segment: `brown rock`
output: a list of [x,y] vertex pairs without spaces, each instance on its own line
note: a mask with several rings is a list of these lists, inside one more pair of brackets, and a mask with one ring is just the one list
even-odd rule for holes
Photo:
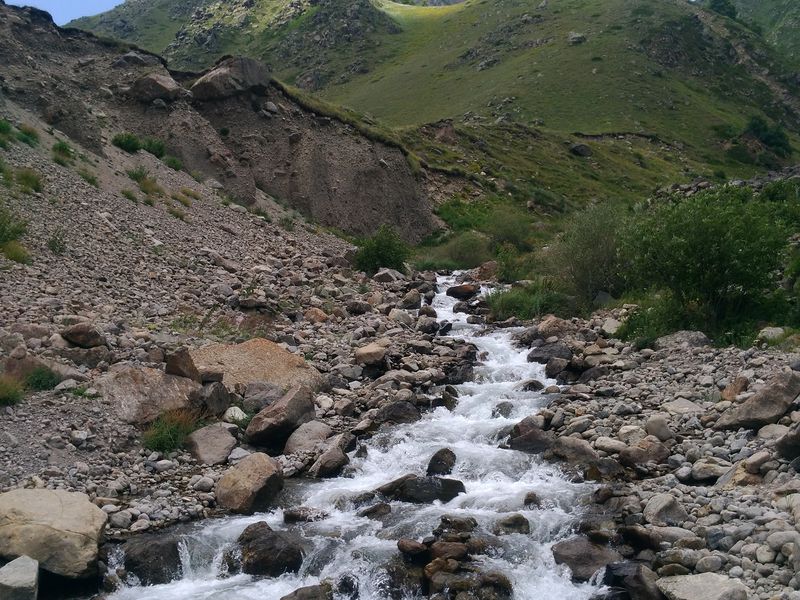
[[307,310],[304,314],[304,318],[311,323],[317,324],[326,322],[330,318],[325,312],[318,308],[312,307]]
[[195,365],[190,353],[186,348],[181,348],[173,352],[168,354],[166,358],[165,372],[168,374],[184,377],[196,382],[201,383],[202,379],[199,371]]
[[583,536],[577,536],[555,544],[552,549],[556,564],[566,564],[572,572],[573,581],[583,582],[587,581],[599,570],[610,564],[622,560],[622,556],[614,550],[608,547],[593,543]]
[[150,103],[157,99],[163,100],[168,102],[175,100],[187,92],[171,77],[163,74],[151,73],[137,80],[131,88],[130,93],[134,98],[144,103]]
[[222,61],[206,74],[195,82],[191,89],[195,99],[204,100],[222,99],[250,91],[263,93],[267,90],[271,81],[271,75],[265,66],[258,61],[243,57],[230,57]]
[[242,514],[251,514],[256,511],[268,508],[271,502],[283,486],[283,477],[280,467],[276,461],[264,453],[253,453],[245,458],[225,472],[218,482],[216,489],[217,500],[220,507]]
[[793,372],[779,373],[769,380],[764,387],[742,403],[725,411],[714,425],[715,429],[759,428],[765,425],[777,422],[790,408],[800,393],[800,374]]
[[107,345],[106,338],[98,328],[92,324],[87,322],[83,322],[70,326],[61,332],[61,336],[70,343],[86,349]]
[[199,463],[209,465],[216,465],[225,463],[232,450],[236,447],[237,439],[231,434],[226,425],[220,423],[216,423],[197,430],[187,437],[186,446],[192,455]]
[[254,444],[267,447],[276,452],[280,452],[293,432],[301,425],[314,419],[315,413],[311,390],[305,386],[297,385],[275,403],[266,407],[251,420],[246,431],[249,441]]

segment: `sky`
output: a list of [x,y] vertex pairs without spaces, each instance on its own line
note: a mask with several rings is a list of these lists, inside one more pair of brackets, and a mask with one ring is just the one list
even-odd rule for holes
[[32,6],[47,11],[52,15],[54,20],[59,26],[79,17],[93,15],[103,12],[112,8],[117,5],[122,3],[122,0],[6,0],[6,3],[21,6]]

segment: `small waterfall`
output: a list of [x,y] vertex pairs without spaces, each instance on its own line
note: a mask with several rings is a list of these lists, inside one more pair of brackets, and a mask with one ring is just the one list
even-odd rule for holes
[[[456,301],[440,292],[433,302],[439,319],[453,322],[452,336],[472,341],[484,356],[473,381],[459,386],[460,401],[452,412],[442,407],[430,411],[418,422],[384,429],[366,442],[367,456],[351,456],[351,463],[340,477],[321,481],[297,480],[292,491],[298,504],[323,510],[329,517],[320,521],[291,526],[309,543],[301,572],[258,581],[246,575],[224,576],[223,556],[247,525],[264,520],[275,529],[285,529],[282,510],[248,517],[233,517],[198,524],[193,532],[185,536],[181,549],[183,576],[170,584],[148,587],[128,586],[112,595],[111,600],[277,600],[298,588],[346,576],[358,582],[360,600],[387,600],[385,564],[397,555],[397,538],[421,538],[430,534],[445,513],[472,517],[489,532],[498,519],[515,512],[524,515],[531,523],[531,533],[502,536],[503,546],[491,555],[475,558],[488,568],[505,573],[514,585],[515,600],[537,600],[544,598],[587,600],[599,589],[593,585],[572,583],[566,569],[554,564],[551,545],[569,535],[578,515],[579,499],[592,489],[587,485],[571,483],[552,465],[542,462],[539,457],[497,447],[512,425],[546,405],[542,393],[522,390],[520,384],[534,378],[546,383],[543,365],[527,363],[526,354],[511,343],[514,330],[483,331],[481,327],[466,323],[465,315],[452,312]],[[414,505],[393,501],[391,515],[382,522],[359,516],[350,499],[408,473],[424,474],[430,456],[445,446],[455,452],[458,461],[451,477],[465,483],[466,492],[446,504]],[[542,500],[539,508],[524,507],[524,498],[532,491]],[[454,282],[450,277],[438,281],[443,291]],[[495,410],[500,403],[511,403],[501,417]]]

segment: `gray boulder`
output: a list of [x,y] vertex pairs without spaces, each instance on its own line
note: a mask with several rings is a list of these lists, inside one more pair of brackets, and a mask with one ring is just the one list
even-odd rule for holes
[[187,437],[186,446],[193,456],[199,463],[209,465],[217,465],[225,463],[230,453],[237,444],[237,439],[230,433],[230,428],[235,426],[220,423],[216,423],[200,429],[192,433]]
[[300,385],[294,387],[279,400],[263,409],[252,419],[247,428],[246,433],[250,442],[256,445],[263,446],[277,453],[281,452],[292,433],[301,425],[314,419],[316,414],[311,391],[308,387]]
[[660,591],[670,600],[748,600],[748,588],[739,581],[725,576],[713,573],[701,573],[703,574],[665,577],[658,580],[656,584]]
[[38,574],[39,562],[27,556],[21,556],[0,568],[0,597],[4,600],[37,600],[38,592]]
[[775,423],[784,416],[800,394],[800,374],[793,372],[785,372],[777,375],[770,379],[765,386],[742,403],[725,411],[717,421],[715,425],[715,429],[730,429],[747,428],[756,429],[768,424]]
[[577,536],[558,543],[553,546],[552,551],[557,564],[564,564],[570,568],[573,580],[579,582],[589,581],[596,572],[610,564],[622,560],[622,556],[617,552],[609,547],[594,543],[582,536]]

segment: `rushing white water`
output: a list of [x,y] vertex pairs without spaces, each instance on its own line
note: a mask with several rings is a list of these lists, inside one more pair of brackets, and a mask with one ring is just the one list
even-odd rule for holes
[[[256,581],[248,575],[218,578],[221,556],[248,524],[266,520],[273,529],[285,529],[281,510],[249,517],[233,517],[202,524],[184,538],[182,577],[169,584],[147,587],[129,586],[113,594],[112,600],[277,600],[298,588],[347,575],[358,579],[360,600],[387,600],[384,566],[397,552],[396,540],[404,536],[419,539],[430,534],[445,513],[472,517],[490,532],[495,521],[510,513],[521,513],[530,521],[532,533],[503,536],[503,550],[490,557],[476,557],[489,568],[503,572],[513,581],[515,600],[537,600],[544,598],[587,600],[598,588],[572,583],[566,570],[553,563],[551,544],[568,535],[576,517],[577,499],[589,489],[569,482],[554,467],[531,455],[497,447],[510,426],[541,408],[545,401],[540,393],[519,390],[519,383],[531,379],[545,380],[542,365],[527,363],[525,353],[511,345],[512,330],[499,330],[481,336],[481,328],[466,323],[464,314],[453,314],[454,300],[440,292],[433,303],[439,318],[455,323],[451,335],[474,342],[484,358],[476,370],[475,381],[458,386],[460,397],[454,412],[439,407],[414,424],[390,427],[368,440],[366,457],[351,456],[351,463],[341,477],[317,482],[299,480],[288,492],[294,504],[322,509],[330,516],[322,521],[294,526],[310,544],[300,573]],[[437,450],[447,447],[454,451],[458,459],[452,477],[464,482],[467,492],[445,504],[417,505],[393,501],[392,514],[382,522],[359,517],[347,498],[374,489],[407,473],[424,475],[428,460]],[[533,490],[543,501],[541,509],[524,509],[522,499]],[[500,402],[511,402],[514,408],[508,418],[492,417],[493,410]],[[444,277],[439,283],[443,292],[453,281]]]

